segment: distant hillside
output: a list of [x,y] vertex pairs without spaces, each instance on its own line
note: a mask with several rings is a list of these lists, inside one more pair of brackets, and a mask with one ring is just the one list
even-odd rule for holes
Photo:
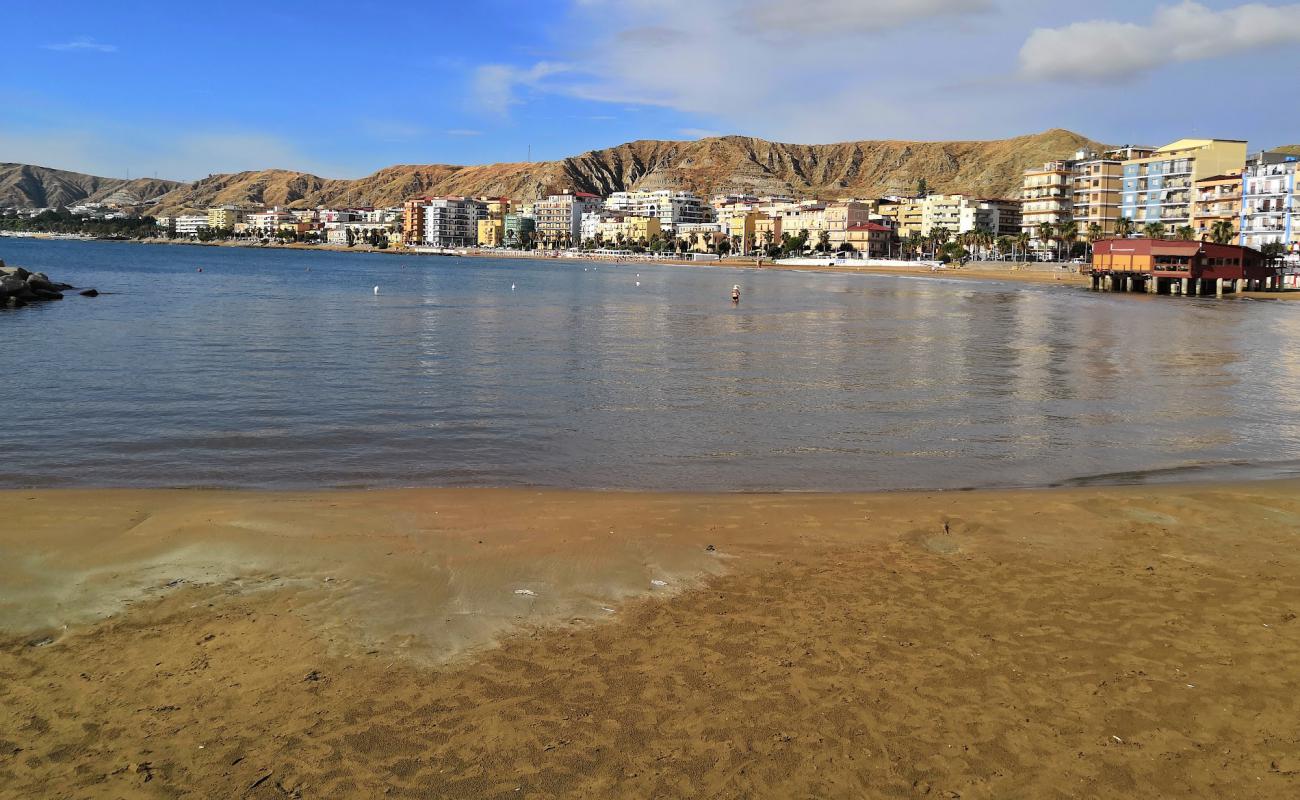
[[1273,151],[1300,156],[1300,145],[1284,145],[1276,148],[1272,148]]
[[158,197],[183,185],[175,181],[152,179],[137,179],[131,180],[107,178],[31,165],[0,163],[0,207],[40,208],[72,205],[84,202],[106,202],[123,205],[135,205]]
[[671,188],[691,190],[705,196],[725,191],[829,197],[912,193],[923,178],[932,191],[969,193],[984,196],[1018,196],[1024,168],[1071,155],[1080,148],[1104,146],[1078,134],[1058,129],[1034,135],[991,141],[937,142],[865,141],[823,145],[794,145],[736,136],[687,141],[637,141],[557,161],[473,166],[435,165],[393,166],[357,180],[326,179],[306,173],[273,170],[217,175],[169,191],[153,213],[168,214],[226,204],[299,207],[332,206],[390,206],[419,195],[492,195],[532,201],[548,192],[571,188],[603,195],[619,190]]

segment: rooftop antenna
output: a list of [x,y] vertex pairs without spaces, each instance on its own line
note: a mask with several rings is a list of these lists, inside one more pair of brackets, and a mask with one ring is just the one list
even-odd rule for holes
[[529,143],[527,147],[527,161],[531,163],[531,143]]

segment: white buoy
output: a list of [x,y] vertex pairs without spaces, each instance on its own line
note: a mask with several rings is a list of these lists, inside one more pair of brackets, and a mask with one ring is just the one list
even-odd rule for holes
[[516,284],[513,284],[512,282],[511,289],[513,292],[516,288]]
[[380,294],[379,293],[379,285],[378,287],[377,285],[373,287],[373,293],[376,295]]
[[641,285],[640,281],[637,281],[635,285],[638,287]]

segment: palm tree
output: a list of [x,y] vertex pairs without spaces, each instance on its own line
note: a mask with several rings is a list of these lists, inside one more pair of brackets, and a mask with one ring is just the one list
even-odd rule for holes
[[1193,227],[1189,225],[1178,227],[1175,231],[1175,238],[1184,241],[1192,241],[1195,237],[1195,231]]
[[930,238],[932,257],[938,257],[940,249],[952,239],[952,235],[950,230],[943,226],[934,226],[931,231]]
[[1069,249],[1066,256],[1072,256],[1074,244],[1078,241],[1079,229],[1077,222],[1071,221],[1060,224],[1057,227],[1056,234],[1058,242],[1058,248],[1057,261],[1062,260],[1060,249],[1060,244],[1069,243]]
[[826,253],[830,251],[830,233],[826,230],[820,230],[817,235],[818,245],[818,250],[821,252]]
[[765,250],[770,249],[773,244],[775,238],[775,234],[773,229],[770,228],[763,231],[762,236],[764,244]]
[[1095,247],[1095,242],[1105,236],[1103,227],[1099,224],[1094,222],[1088,225],[1085,236],[1089,246],[1089,254],[1091,255]]
[[1037,240],[1044,245],[1050,247],[1051,242],[1055,236],[1055,226],[1049,222],[1043,222],[1038,224],[1036,231],[1037,233]]
[[909,251],[914,257],[920,252],[924,242],[924,238],[920,232],[916,230],[910,231],[906,241],[906,245]]
[[1004,255],[1009,251],[1013,251],[1014,246],[1014,239],[1007,236],[996,237],[994,247],[996,253],[1000,256]]
[[1217,244],[1230,244],[1237,235],[1235,227],[1230,220],[1222,219],[1215,222],[1212,226],[1210,232],[1210,236],[1212,241]]
[[1018,247],[1022,260],[1026,257],[1029,246],[1032,238],[1029,232],[1022,230],[1015,238],[1015,242]]
[[1133,234],[1135,230],[1135,224],[1132,219],[1125,217],[1120,217],[1116,223],[1116,236],[1120,238],[1127,238]]
[[1143,228],[1143,235],[1152,239],[1162,239],[1166,236],[1167,228],[1163,223],[1157,222],[1147,223]]

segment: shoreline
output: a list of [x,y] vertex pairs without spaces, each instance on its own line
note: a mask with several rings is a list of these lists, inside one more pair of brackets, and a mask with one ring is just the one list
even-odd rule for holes
[[1087,286],[1086,278],[1076,272],[1055,272],[1016,269],[1009,265],[1006,269],[981,269],[955,268],[933,271],[927,266],[908,268],[777,264],[765,258],[760,267],[751,259],[727,259],[703,262],[686,259],[618,259],[606,257],[574,255],[558,256],[539,255],[532,252],[467,252],[454,255],[416,252],[400,249],[351,248],[335,245],[275,244],[259,244],[236,242],[206,242],[159,239],[137,240],[104,240],[88,238],[64,241],[111,241],[125,244],[236,248],[253,250],[319,252],[367,255],[479,258],[503,260],[521,260],[638,265],[664,265],[763,271],[817,272],[831,274],[855,274],[984,281],[997,281],[1069,286]]
[[869,795],[1039,796],[1073,786],[1082,796],[1289,796],[1300,786],[1300,753],[1292,739],[1300,704],[1300,551],[1300,479],[1250,482],[865,494],[700,494],[509,489],[333,490],[265,493],[229,490],[0,490],[0,719],[0,798],[40,795],[52,785],[82,795],[562,797]]

